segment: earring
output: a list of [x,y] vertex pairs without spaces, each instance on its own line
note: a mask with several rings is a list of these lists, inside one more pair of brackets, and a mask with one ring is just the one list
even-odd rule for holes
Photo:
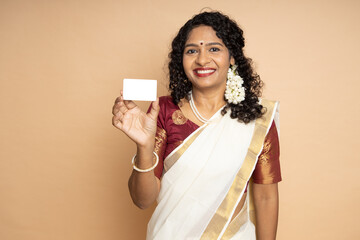
[[236,72],[237,65],[234,65],[230,67],[229,68],[227,75],[227,80],[225,93],[225,97],[229,103],[237,104],[241,102],[245,99],[245,89],[243,86],[243,80]]

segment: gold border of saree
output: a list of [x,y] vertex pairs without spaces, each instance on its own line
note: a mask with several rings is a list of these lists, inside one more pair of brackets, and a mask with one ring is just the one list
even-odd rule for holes
[[164,160],[164,167],[165,171],[168,171],[176,162],[188,148],[195,140],[205,128],[208,125],[203,125],[193,134],[192,134],[186,139],[185,139],[183,144],[169,157]]
[[[243,164],[237,174],[227,194],[203,233],[201,237],[202,240],[214,239],[218,239],[223,236],[223,239],[229,239],[240,229],[241,225],[245,223],[243,219],[237,219],[238,215],[229,225],[231,218],[249,179],[250,179],[252,173],[258,157],[262,149],[265,138],[270,124],[271,125],[274,108],[276,106],[276,102],[263,99],[261,103],[267,110],[265,114],[260,118],[256,119],[253,136],[246,156]],[[241,220],[237,222],[236,220]]]

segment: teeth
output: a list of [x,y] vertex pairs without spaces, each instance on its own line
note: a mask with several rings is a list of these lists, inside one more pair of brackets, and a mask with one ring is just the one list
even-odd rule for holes
[[201,74],[205,74],[214,72],[216,70],[197,70],[197,73]]

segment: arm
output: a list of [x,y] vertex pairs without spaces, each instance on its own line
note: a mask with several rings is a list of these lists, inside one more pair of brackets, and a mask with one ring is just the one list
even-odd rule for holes
[[[112,122],[114,126],[122,131],[132,140],[136,143],[137,147],[136,166],[141,169],[145,169],[150,168],[154,163],[153,161],[154,155],[153,156],[155,136],[157,126],[156,122],[160,107],[159,106],[159,100],[153,103],[151,109],[148,113],[142,112],[135,103],[131,101],[123,100],[122,93],[121,96],[116,99],[113,109],[113,117]],[[145,173],[133,170],[128,183],[130,194],[133,201],[139,208],[144,209],[152,205],[152,204],[156,199],[160,190],[160,180],[155,175],[153,170]]]
[[[160,181],[155,175],[153,170],[149,172],[143,173],[133,170],[128,182],[128,185],[131,197],[135,205],[142,209],[146,209],[147,207],[151,206],[156,199],[159,193],[160,189]],[[145,169],[150,168],[153,164],[153,148],[148,149],[144,149],[138,146],[136,161],[136,166],[141,169]]]
[[253,187],[254,200],[256,219],[256,235],[258,240],[276,240],[276,234],[278,218],[278,204],[279,206],[278,197],[278,183],[268,184],[255,184],[254,182]]
[[281,175],[279,158],[280,152],[278,135],[274,121],[265,139],[263,150],[259,157],[258,161],[253,174],[253,189],[255,209],[256,219],[256,229],[257,239],[262,240],[272,240],[276,239],[276,234],[278,218],[278,185],[277,183],[281,181]]

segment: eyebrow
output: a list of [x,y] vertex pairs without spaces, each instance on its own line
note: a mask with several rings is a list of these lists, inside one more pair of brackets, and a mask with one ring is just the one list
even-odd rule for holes
[[[218,42],[211,42],[204,45],[207,46],[211,46],[215,45],[224,46],[224,45]],[[198,47],[199,45],[200,44],[188,43],[190,44],[186,44],[184,48],[189,47]]]

